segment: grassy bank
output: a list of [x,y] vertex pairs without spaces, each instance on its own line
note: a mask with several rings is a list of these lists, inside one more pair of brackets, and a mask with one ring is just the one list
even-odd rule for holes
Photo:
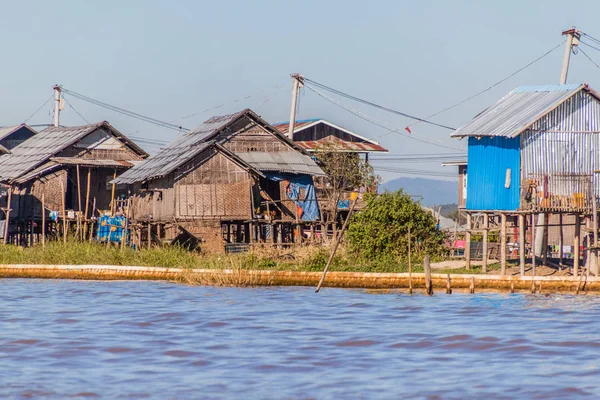
[[[169,247],[135,250],[129,248],[121,249],[113,246],[108,248],[104,245],[97,243],[82,243],[74,241],[64,244],[60,242],[49,242],[44,249],[41,245],[26,248],[10,245],[0,245],[0,264],[47,264],[78,265],[90,264],[103,265],[124,265],[215,269],[250,269],[290,271],[323,271],[329,256],[330,248],[314,248],[304,247],[290,250],[262,249],[239,255],[219,255],[190,252],[178,247]],[[370,272],[408,272],[408,266],[403,263],[377,262],[367,261],[348,254],[341,247],[331,267],[331,271]],[[413,272],[423,272],[422,264],[413,263]]]

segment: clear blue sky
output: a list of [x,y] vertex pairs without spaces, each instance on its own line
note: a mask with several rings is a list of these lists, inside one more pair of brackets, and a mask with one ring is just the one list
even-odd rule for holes
[[[220,108],[180,121],[184,127],[193,127],[214,114],[226,114],[249,106],[271,122],[286,121],[289,115],[291,81],[289,74],[295,71],[327,85],[412,114],[426,116],[487,87],[562,42],[561,31],[574,25],[600,39],[600,1],[579,1],[575,6],[561,1],[526,1],[522,0],[486,1],[327,1],[109,1],[52,1],[4,2],[1,29],[3,40],[0,87],[1,125],[21,123],[51,96],[55,82],[79,93],[147,115],[170,121],[224,103]],[[558,83],[564,47],[483,96],[437,117],[438,122],[458,127],[514,87],[525,84]],[[305,90],[300,99],[299,118],[323,117],[373,139],[387,132],[367,123]],[[70,102],[89,121],[108,120],[125,134],[171,141],[178,133],[125,117],[71,98]],[[409,154],[453,152],[393,134],[377,139],[394,153]],[[600,90],[600,70],[580,54],[573,56],[569,82],[586,82]],[[465,143],[448,138],[449,131],[421,124],[414,127],[413,136],[464,149]],[[411,121],[341,99],[343,103],[395,128],[405,127]],[[68,105],[60,122],[69,126],[85,123]],[[29,123],[51,123],[50,103]],[[397,166],[449,172],[437,163]],[[600,65],[600,51],[583,48]],[[400,175],[381,173],[389,180]]]

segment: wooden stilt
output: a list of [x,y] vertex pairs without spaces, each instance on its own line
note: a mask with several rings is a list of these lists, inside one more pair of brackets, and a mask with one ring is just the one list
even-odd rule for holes
[[61,209],[62,207],[63,223],[63,243],[65,243],[66,245],[67,237],[67,233],[68,231],[66,214],[65,205],[66,197],[66,193],[63,180],[61,179],[60,181],[62,194],[61,198],[62,202]]
[[413,290],[412,283],[412,274],[411,253],[411,229],[409,224],[408,229],[408,233],[407,237],[408,245],[408,263],[409,283],[409,294],[412,295],[412,288]]
[[[115,210],[115,185],[116,184],[112,183],[111,194],[111,216],[114,216]],[[113,180],[116,179],[116,173],[117,173],[116,169],[114,169]]]
[[426,295],[430,296],[433,295],[433,290],[432,286],[431,273],[430,258],[427,254],[424,259],[425,284],[426,288]]
[[501,259],[501,275],[506,275],[506,270],[507,248],[507,235],[506,230],[507,218],[506,214],[502,213],[501,216],[501,245],[500,253]]
[[[94,215],[96,210],[96,197],[93,198],[93,202],[92,213],[90,214],[90,218],[93,218]],[[89,234],[89,240],[90,244],[92,241],[94,228],[94,224],[92,221]]]
[[469,270],[471,266],[471,237],[472,221],[472,217],[471,213],[467,213],[467,228],[465,236],[465,249],[464,251],[465,253],[466,269]]
[[519,245],[520,267],[520,275],[523,276],[525,275],[525,265],[526,253],[525,242],[526,244],[525,237],[525,217],[523,214],[519,214],[518,218],[519,232]]
[[535,242],[536,235],[536,231],[535,216],[533,213],[531,216],[531,236],[532,258],[532,275],[535,276],[536,274],[536,240]]
[[573,276],[578,276],[579,271],[580,257],[580,232],[581,224],[580,217],[577,213],[575,216],[575,233],[574,237],[573,262],[574,260],[573,269]]
[[483,230],[482,257],[482,273],[487,273],[488,261],[488,237],[489,221],[489,217],[487,213],[483,213],[483,224],[484,232]]
[[151,235],[152,237],[152,229],[150,221],[149,223],[148,221],[147,239],[147,245],[149,250],[151,248],[152,240]]
[[7,207],[5,212],[6,216],[4,231],[3,245],[4,244],[6,244],[8,239],[9,231],[10,216],[11,210],[12,187],[12,186],[9,187],[7,202]]
[[563,214],[559,213],[559,250],[558,254],[559,260],[559,268],[561,271],[564,266],[563,262],[564,256],[564,246],[563,225]]
[[544,221],[545,225],[543,231],[542,245],[541,247],[542,265],[546,267],[548,266],[548,248],[549,222],[549,214],[545,212],[544,217]]
[[45,192],[42,192],[41,198],[42,208],[42,217],[41,215],[42,220],[42,224],[41,229],[42,235],[41,239],[42,243],[42,246],[45,247],[46,224],[45,213]]

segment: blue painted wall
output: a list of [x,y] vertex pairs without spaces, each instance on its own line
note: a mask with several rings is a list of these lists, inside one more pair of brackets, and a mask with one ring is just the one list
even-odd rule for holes
[[[495,137],[484,137],[480,139],[469,137],[468,142],[468,165],[466,210],[515,210],[519,209],[520,189],[520,137],[515,138]],[[511,169],[510,189],[505,188],[507,168]]]

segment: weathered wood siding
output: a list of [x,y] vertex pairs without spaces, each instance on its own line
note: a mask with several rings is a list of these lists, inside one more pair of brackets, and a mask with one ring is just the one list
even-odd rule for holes
[[211,218],[248,219],[252,217],[251,178],[248,172],[220,153],[217,153],[197,168],[193,169],[175,183],[175,190],[178,198],[176,213],[179,218]]
[[280,152],[295,151],[290,145],[279,138],[268,132],[261,127],[257,126],[236,134],[226,139],[222,144],[226,148],[234,153],[241,152],[250,152],[254,151],[261,152]]
[[11,219],[22,219],[41,218],[42,212],[42,193],[45,193],[45,207],[50,210],[54,210],[58,211],[62,209],[63,188],[66,188],[67,182],[67,171],[61,170],[49,174],[20,186],[14,188],[11,203],[12,210],[11,213]]

